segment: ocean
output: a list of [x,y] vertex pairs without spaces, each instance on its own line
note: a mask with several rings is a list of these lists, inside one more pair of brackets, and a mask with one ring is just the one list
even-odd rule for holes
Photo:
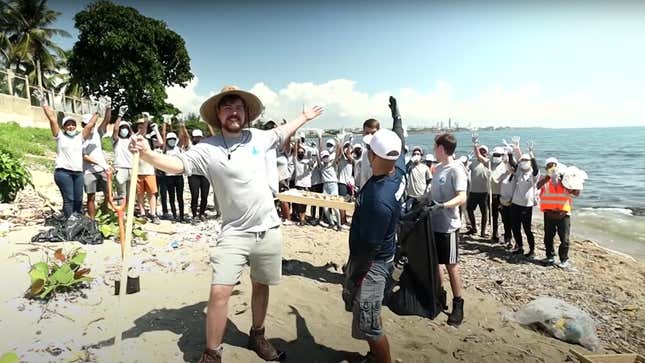
[[[502,144],[502,138],[510,143],[512,136],[520,136],[522,149],[527,150],[526,141],[534,140],[537,161],[543,174],[544,160],[548,157],[555,157],[567,166],[574,165],[586,171],[589,177],[584,185],[584,189],[580,197],[574,199],[574,209],[572,215],[572,236],[579,238],[592,240],[604,247],[628,254],[640,260],[645,260],[645,127],[617,128],[551,129],[536,128],[506,129],[491,131],[479,131],[480,143],[491,148]],[[423,147],[425,152],[431,152],[435,135],[431,132],[409,133],[406,143],[411,147],[418,145]],[[472,150],[471,132],[466,131],[454,133],[458,140],[457,155],[465,155]],[[533,215],[534,221],[542,221],[542,215],[537,208]]]

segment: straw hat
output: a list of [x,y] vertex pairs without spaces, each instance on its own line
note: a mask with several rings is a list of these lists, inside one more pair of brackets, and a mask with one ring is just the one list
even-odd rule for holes
[[221,128],[221,123],[217,116],[217,106],[222,98],[228,95],[235,95],[240,97],[244,101],[247,113],[247,118],[246,122],[250,123],[260,116],[264,108],[263,104],[257,96],[249,92],[241,90],[236,86],[232,85],[229,85],[222,88],[220,92],[206,100],[200,107],[200,112],[202,119],[215,128]]

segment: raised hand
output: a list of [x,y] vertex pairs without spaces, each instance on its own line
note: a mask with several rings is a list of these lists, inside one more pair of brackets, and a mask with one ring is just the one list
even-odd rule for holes
[[396,99],[392,96],[390,96],[389,101],[389,105],[388,105],[391,110],[392,117],[395,118],[399,116],[398,106],[397,103]]
[[521,148],[520,147],[520,137],[518,136],[514,136],[513,138],[512,136],[512,140],[513,146],[517,149]]
[[164,123],[170,125],[172,122],[172,115],[168,114],[164,114],[162,115],[163,121]]
[[147,139],[142,135],[136,135],[131,138],[129,148],[132,153],[139,152],[146,154],[144,153],[150,152],[150,147]]
[[104,108],[111,108],[112,104],[112,102],[111,97],[107,96],[103,96],[103,100]]
[[128,107],[127,105],[123,105],[119,107],[118,113],[118,117],[123,117],[126,113],[128,109]]
[[477,132],[473,132],[471,138],[472,141],[474,145],[478,145],[479,143],[479,136]]
[[310,108],[305,108],[303,105],[302,115],[305,119],[307,122],[312,120],[316,118],[322,114],[324,110],[323,108],[319,106],[315,106]]
[[47,106],[48,104],[47,99],[44,94],[44,93],[37,89],[32,92],[32,94],[36,98],[41,106]]
[[527,146],[530,153],[533,153],[534,151],[535,144],[534,141],[531,140],[527,142]]

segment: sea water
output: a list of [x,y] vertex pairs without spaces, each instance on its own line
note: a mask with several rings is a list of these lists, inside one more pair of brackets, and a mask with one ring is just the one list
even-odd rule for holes
[[[487,145],[491,151],[493,146],[502,146],[502,138],[510,143],[513,136],[519,136],[522,150],[527,153],[527,141],[532,140],[535,144],[535,154],[541,174],[544,174],[544,160],[549,157],[555,157],[562,163],[568,166],[574,165],[586,171],[589,177],[585,184],[581,196],[574,199],[571,233],[578,238],[593,240],[605,247],[629,254],[638,259],[645,260],[645,127],[618,128],[546,129],[543,128],[505,129],[478,132],[481,144]],[[411,148],[417,145],[422,146],[425,152],[432,152],[433,141],[436,133],[430,132],[409,133],[406,143]],[[471,131],[454,132],[458,142],[456,156],[465,155],[472,151]],[[534,221],[542,221],[542,213],[536,208],[533,215]]]

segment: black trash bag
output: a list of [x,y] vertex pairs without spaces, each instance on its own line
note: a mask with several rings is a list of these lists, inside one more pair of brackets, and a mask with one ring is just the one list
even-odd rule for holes
[[50,242],[77,241],[83,244],[99,244],[103,243],[103,237],[98,228],[98,223],[86,216],[79,213],[74,213],[66,220],[52,220],[51,224],[58,222],[54,227],[46,231],[41,231],[32,238],[32,242]]
[[84,217],[86,216],[79,213],[75,212],[65,221],[64,226],[65,239],[68,241],[76,240],[76,236],[80,235],[85,225]]
[[441,312],[446,303],[446,294],[440,283],[439,270],[436,248],[434,241],[431,223],[431,217],[428,204],[420,204],[412,211],[402,216],[399,223],[397,260],[400,256],[405,256],[409,259],[398,282],[390,278],[386,287],[385,299],[384,303],[395,313],[399,315],[415,315],[433,319]]

